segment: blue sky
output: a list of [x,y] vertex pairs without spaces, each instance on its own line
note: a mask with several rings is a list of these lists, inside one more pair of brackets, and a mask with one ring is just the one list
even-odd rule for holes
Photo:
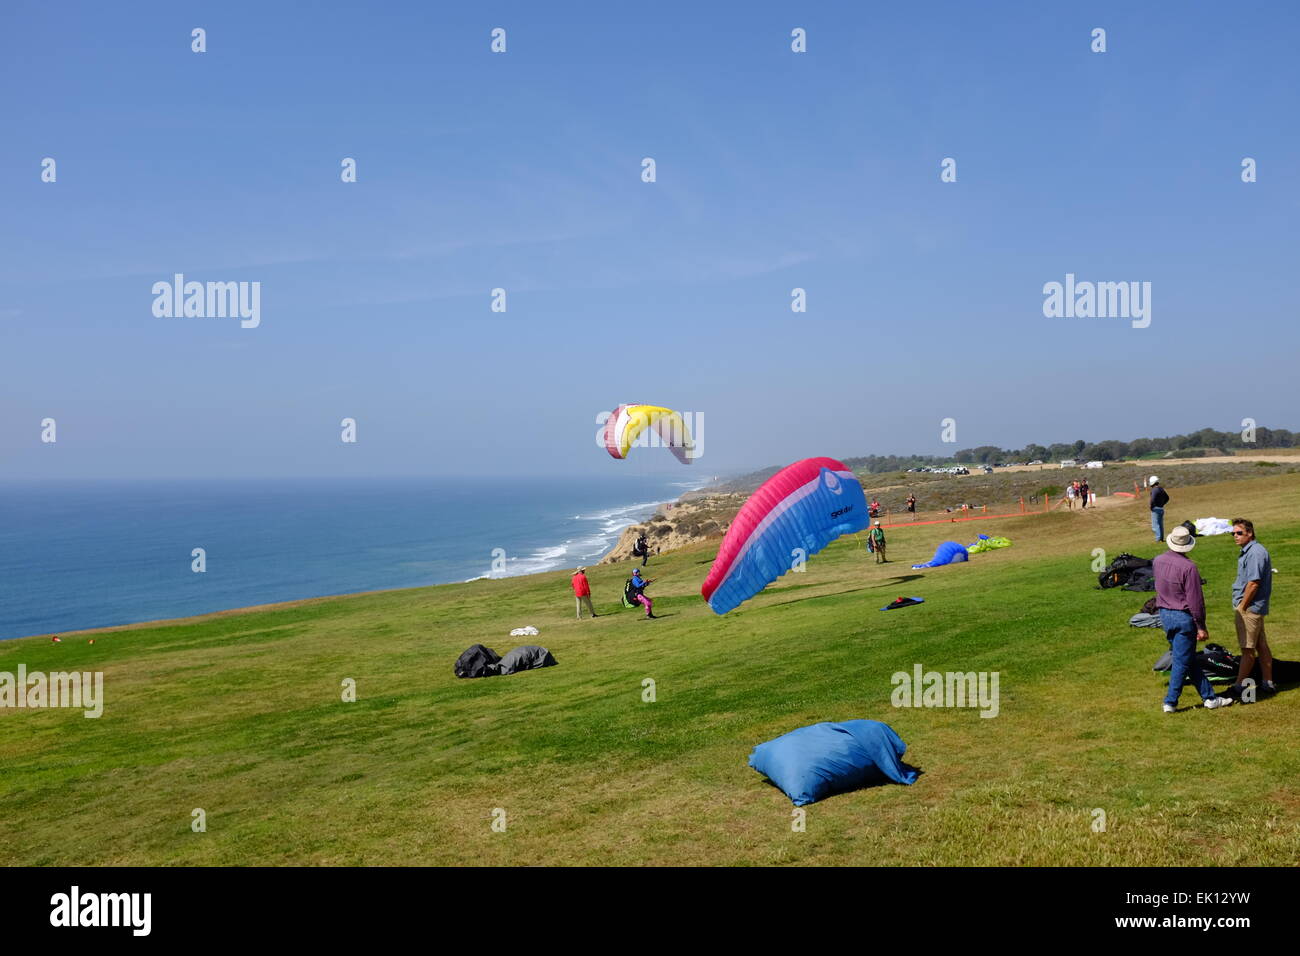
[[[1254,419],[1270,427],[1300,428],[1296,405],[1299,58],[1300,5],[1259,3],[1011,3],[895,5],[857,3],[435,4],[83,3],[8,3],[0,17],[0,210],[0,476],[17,478],[425,475],[523,469],[542,475],[680,469],[663,450],[615,464],[594,445],[595,413],[625,401],[659,402],[706,416],[701,473],[720,473],[821,454],[947,453],[958,447],[1163,435]],[[243,330],[235,319],[154,317],[152,285],[179,272],[194,280],[261,282],[261,327]],[[1042,286],[1069,273],[1088,280],[1152,282],[1152,321],[1044,318]],[[341,418],[358,420],[359,442],[339,442]],[[939,441],[942,418],[957,419],[957,446]],[[58,444],[39,442],[44,417],[58,420]],[[339,182],[342,158],[357,159],[358,183]],[[206,28],[208,53],[190,52],[191,28]],[[493,27],[507,29],[507,53],[488,51]],[[792,28],[808,30],[808,53],[790,52]],[[940,183],[942,158],[957,159],[958,182]],[[489,311],[492,288],[507,289],[508,312]],[[790,312],[792,288],[807,289],[808,312]],[[1107,53],[1090,52],[1092,28],[1107,29]],[[1259,182],[1241,183],[1240,162],[1258,161]],[[45,156],[57,159],[58,182],[39,181]],[[657,160],[657,183],[640,181],[644,156]]]

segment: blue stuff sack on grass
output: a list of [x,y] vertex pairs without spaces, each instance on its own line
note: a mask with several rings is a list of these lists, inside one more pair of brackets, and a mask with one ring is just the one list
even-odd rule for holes
[[915,782],[919,772],[902,764],[900,759],[906,750],[906,745],[893,729],[879,721],[860,719],[843,722],[827,722],[799,728],[755,747],[749,758],[749,765],[770,780],[790,798],[795,806],[802,806],[830,796],[867,785],[889,781],[910,785]]

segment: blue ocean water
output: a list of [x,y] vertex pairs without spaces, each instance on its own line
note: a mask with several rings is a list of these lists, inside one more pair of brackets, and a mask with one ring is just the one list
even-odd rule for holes
[[[703,482],[627,474],[609,478],[337,479],[137,482],[115,481],[0,484],[0,639],[184,616],[265,603],[377,589],[411,587],[491,576],[523,574],[594,562],[613,546],[623,527],[649,516],[658,505]],[[196,573],[190,568],[193,548],[206,549],[206,572]],[[493,550],[505,550],[505,572],[493,571]]]

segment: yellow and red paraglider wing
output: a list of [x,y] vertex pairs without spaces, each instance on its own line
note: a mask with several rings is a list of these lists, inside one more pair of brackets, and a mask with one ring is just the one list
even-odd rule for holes
[[607,419],[605,429],[605,446],[610,455],[618,460],[626,458],[632,446],[648,428],[652,428],[664,445],[684,464],[689,464],[694,457],[695,448],[692,437],[681,414],[669,408],[644,404],[625,404],[617,407]]

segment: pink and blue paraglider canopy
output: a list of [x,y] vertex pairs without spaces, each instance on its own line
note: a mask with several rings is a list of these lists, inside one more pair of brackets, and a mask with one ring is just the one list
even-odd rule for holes
[[715,613],[724,614],[750,598],[791,569],[796,562],[819,551],[843,534],[863,530],[869,522],[863,489],[851,470],[835,459],[820,457],[806,459],[782,469],[751,495],[730,526],[700,592]]

